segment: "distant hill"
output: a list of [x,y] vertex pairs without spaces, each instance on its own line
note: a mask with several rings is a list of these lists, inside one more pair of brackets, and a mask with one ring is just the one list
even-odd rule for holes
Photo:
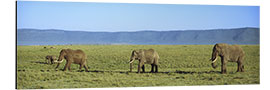
[[148,31],[126,32],[94,32],[74,31],[70,31],[50,29],[49,30],[27,29],[17,29],[17,45],[57,45],[78,44],[139,44],[148,45],[152,44],[154,45],[158,44],[162,45],[165,44],[169,45],[186,44],[213,44],[218,43],[241,44],[259,44],[259,36],[260,28],[236,28],[232,29],[223,29],[201,30],[189,30],[167,31]]

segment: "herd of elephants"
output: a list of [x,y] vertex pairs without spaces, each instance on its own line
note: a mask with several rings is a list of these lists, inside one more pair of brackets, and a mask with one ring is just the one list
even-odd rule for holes
[[[216,60],[217,62],[217,57],[220,56],[221,60],[221,73],[224,74],[226,73],[226,63],[229,62],[236,62],[238,65],[237,72],[244,72],[244,67],[243,63],[244,59],[244,52],[242,48],[240,46],[236,45],[230,45],[223,43],[219,43],[214,45],[212,53],[212,58],[210,59],[212,62],[212,67],[214,68],[218,67],[215,64]],[[72,63],[81,65],[79,66],[80,71],[83,66],[88,73],[88,68],[86,64],[87,59],[87,55],[81,50],[80,49],[76,50],[68,49],[62,49],[58,58],[56,56],[52,55],[50,55],[46,56],[46,58],[47,62],[53,64],[53,63],[57,63],[56,69],[57,68],[58,68],[60,64],[64,61],[65,58],[66,62],[66,65],[65,63],[64,71],[68,70],[67,69],[71,70],[70,67]],[[153,49],[147,49],[149,50],[142,49],[138,49],[140,50],[134,50],[132,51],[129,63],[130,63],[130,71],[132,71],[132,65],[133,61],[138,60],[139,62],[138,67],[138,71],[136,72],[140,73],[142,68],[142,72],[145,72],[145,69],[144,64],[150,64],[152,68],[151,67],[151,72],[158,72],[158,66],[159,56],[157,52]]]

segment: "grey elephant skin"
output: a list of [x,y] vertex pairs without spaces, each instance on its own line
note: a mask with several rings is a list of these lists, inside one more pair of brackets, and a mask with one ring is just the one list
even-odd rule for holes
[[[158,64],[159,56],[157,52],[153,49],[147,49],[149,50],[141,49],[139,50],[133,50],[131,55],[129,63],[130,63],[130,72],[132,72],[132,63],[136,60],[140,61],[139,62],[138,67],[138,73],[140,73],[142,68],[142,72],[146,72],[145,71],[144,63],[145,64],[150,64],[152,68],[151,67],[151,72],[159,72],[158,71]],[[155,68],[155,71],[154,70]]]
[[240,46],[236,45],[230,45],[223,43],[217,43],[219,44],[215,44],[213,48],[212,54],[212,58],[210,59],[212,62],[212,67],[214,68],[218,67],[215,64],[215,63],[217,60],[218,55],[221,59],[221,73],[224,74],[226,73],[226,66],[227,62],[236,62],[238,65],[237,72],[244,72],[244,67],[243,63],[244,61],[244,57],[245,55],[243,50]]
[[49,64],[55,64],[53,63],[57,60],[57,56],[53,55],[48,55],[44,58],[46,59],[45,63],[46,62]]
[[58,63],[56,67],[56,69],[58,68],[60,64],[65,60],[62,59],[66,59],[66,63],[64,69],[64,71],[66,71],[68,67],[69,71],[71,71],[70,67],[71,65],[71,63],[78,64],[80,65],[80,69],[79,67],[80,71],[83,66],[88,73],[88,68],[86,64],[87,62],[86,63],[87,59],[87,56],[82,50],[78,49],[79,50],[66,49],[62,49],[60,52],[60,54],[58,60],[56,62]]

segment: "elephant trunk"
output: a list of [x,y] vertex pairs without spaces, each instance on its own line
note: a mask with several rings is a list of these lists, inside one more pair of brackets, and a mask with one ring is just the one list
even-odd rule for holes
[[216,63],[211,63],[211,64],[214,69],[218,66],[214,64]]
[[132,65],[133,61],[136,61],[132,58],[129,63],[130,63],[130,72],[132,72]]
[[210,60],[213,62],[211,64],[214,69],[215,67],[216,69],[217,65],[215,65],[216,60],[217,62],[217,58],[218,52],[217,53],[216,48],[213,49],[212,58]]
[[130,72],[132,72],[132,63],[130,63]]

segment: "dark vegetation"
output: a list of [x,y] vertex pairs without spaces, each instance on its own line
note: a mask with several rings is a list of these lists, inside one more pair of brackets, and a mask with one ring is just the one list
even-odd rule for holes
[[83,44],[104,44],[108,45],[117,44],[125,44],[148,45],[162,45],[167,44],[165,45],[188,44],[199,44],[197,45],[205,44],[212,45],[217,43],[240,44],[259,44],[259,28],[237,28],[233,29],[224,29],[202,30],[188,30],[182,31],[184,30],[168,31],[148,31],[126,32],[90,32],[76,31],[54,30],[55,29],[49,30],[27,29],[17,29],[17,44],[20,45],[60,45]]

